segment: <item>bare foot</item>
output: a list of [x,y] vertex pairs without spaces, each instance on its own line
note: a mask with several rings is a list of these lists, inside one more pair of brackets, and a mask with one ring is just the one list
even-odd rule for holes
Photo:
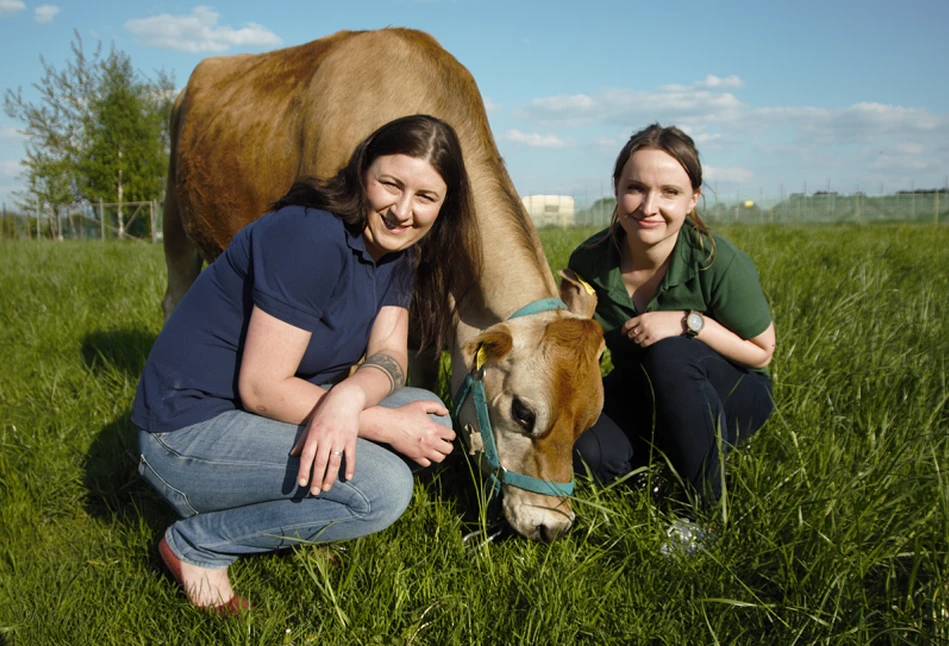
[[[166,565],[179,583],[184,589],[189,599],[195,606],[203,608],[227,606],[235,596],[228,577],[227,568],[221,569],[209,569],[189,564],[182,561],[172,552],[166,541],[162,539],[159,544],[159,553]],[[246,606],[244,600],[238,599],[240,609]]]
[[208,569],[181,562],[181,582],[191,602],[197,607],[220,606],[228,603],[234,595],[228,575],[227,569]]

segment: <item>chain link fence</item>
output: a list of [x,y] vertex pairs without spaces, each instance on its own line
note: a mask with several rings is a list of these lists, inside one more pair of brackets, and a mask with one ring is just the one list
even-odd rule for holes
[[[797,193],[777,198],[770,198],[760,195],[755,199],[738,197],[727,199],[706,193],[699,205],[699,213],[708,223],[787,224],[814,224],[892,222],[949,223],[949,188],[938,191],[901,192],[892,194],[874,195],[862,193],[844,194],[833,192],[818,192],[813,194]],[[576,209],[573,221],[578,226],[606,227],[610,221],[616,203],[612,196],[596,200],[590,207]]]

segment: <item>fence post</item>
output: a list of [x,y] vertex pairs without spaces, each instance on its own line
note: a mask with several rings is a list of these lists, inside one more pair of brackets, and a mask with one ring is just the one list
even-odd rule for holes
[[934,216],[935,224],[939,225],[939,210],[940,192],[937,190],[935,193],[935,203]]
[[911,180],[911,217],[914,222],[915,220],[915,180]]
[[104,209],[102,200],[100,197],[99,204],[99,209],[100,229],[101,241],[105,242],[105,232],[104,213]]
[[155,201],[153,200],[149,202],[150,225],[151,229],[151,238],[153,244],[157,243],[157,233],[155,225],[155,215],[154,211]]

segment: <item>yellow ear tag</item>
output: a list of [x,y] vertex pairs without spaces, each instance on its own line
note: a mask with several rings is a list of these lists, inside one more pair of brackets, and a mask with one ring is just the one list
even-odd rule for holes
[[484,347],[482,343],[478,349],[475,356],[475,364],[474,366],[475,370],[479,370],[483,367],[486,362],[486,352]]
[[593,287],[579,276],[577,275],[576,277],[578,281],[584,288],[588,295],[594,295],[595,291]]

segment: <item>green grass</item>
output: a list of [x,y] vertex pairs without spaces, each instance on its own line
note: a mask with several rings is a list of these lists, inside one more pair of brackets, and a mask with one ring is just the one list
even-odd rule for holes
[[[0,243],[0,644],[470,644],[531,643],[803,644],[940,643],[949,641],[949,298],[949,227],[889,225],[862,226],[717,228],[755,258],[776,319],[779,345],[772,365],[777,411],[762,431],[729,458],[727,510],[717,507],[702,518],[717,528],[714,541],[695,559],[667,558],[658,554],[668,517],[642,492],[623,487],[600,489],[581,479],[576,496],[577,524],[565,538],[549,546],[514,538],[473,547],[461,541],[472,528],[474,488],[463,463],[420,482],[406,516],[381,534],[347,543],[241,560],[231,570],[235,588],[258,606],[249,615],[222,621],[193,610],[159,563],[154,544],[173,515],[139,478],[125,451],[135,451],[128,413],[143,360],[161,325],[159,303],[165,279],[161,248],[142,244],[17,242]],[[543,230],[541,234],[553,269],[564,267],[570,250],[592,230]]]

